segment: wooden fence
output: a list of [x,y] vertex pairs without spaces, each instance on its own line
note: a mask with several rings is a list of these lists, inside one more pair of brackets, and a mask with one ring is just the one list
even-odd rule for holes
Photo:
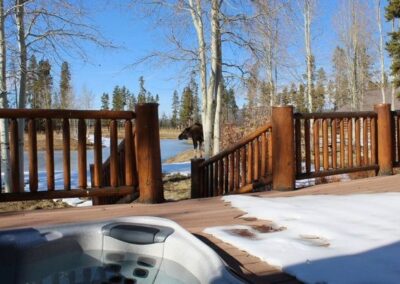
[[[374,170],[379,175],[389,175],[393,173],[393,167],[400,167],[400,111],[390,111],[390,104],[380,104],[375,106],[374,111],[356,112],[306,113],[294,113],[291,106],[276,107],[272,109],[271,123],[256,131],[243,140],[217,155],[207,160],[192,160],[192,196],[199,197],[220,195],[233,192],[237,193],[251,191],[256,185],[272,183],[272,188],[276,190],[295,190],[295,180],[313,178],[352,172]],[[245,154],[251,149],[248,155],[250,161],[246,162]],[[260,175],[258,170],[262,164],[269,166],[262,168]],[[258,146],[264,138],[266,146]]]
[[[158,122],[158,104],[138,104],[135,111],[98,111],[7,109],[0,110],[0,118],[9,119],[10,158],[12,193],[0,193],[0,201],[10,201],[78,197],[94,197],[121,196],[131,194],[139,189],[142,202],[163,202],[163,196],[161,176],[161,164]],[[18,123],[27,123],[29,168],[29,185],[27,189],[21,184],[18,143]],[[54,172],[54,149],[53,126],[57,122],[62,125],[63,181],[63,188],[56,188]],[[45,128],[45,154],[47,178],[47,188],[39,188],[38,173],[37,138],[37,124],[44,122]],[[78,144],[77,148],[78,166],[78,188],[71,188],[71,170],[70,123],[73,119],[78,121]],[[110,155],[108,162],[108,172],[104,171],[105,167],[102,162],[102,126],[105,121],[109,121]],[[94,141],[93,150],[87,150],[86,134],[87,130],[86,125],[87,120],[94,120]],[[92,183],[90,187],[87,182],[87,151],[93,151],[94,157]],[[122,122],[125,126],[123,145],[119,152],[117,125]],[[132,132],[135,118],[136,132]],[[148,182],[150,178],[153,182]]]
[[267,124],[241,140],[233,146],[223,151],[206,161],[202,159],[192,160],[192,198],[214,196],[231,193],[240,193],[252,191],[255,187],[269,183],[271,179],[272,169],[271,132],[272,124]]

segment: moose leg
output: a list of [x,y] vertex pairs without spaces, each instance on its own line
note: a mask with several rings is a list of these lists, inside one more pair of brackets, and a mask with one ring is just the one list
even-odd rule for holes
[[203,148],[202,150],[203,147],[201,146],[203,146],[201,141],[199,142],[199,146],[200,158],[204,157],[202,155]]
[[198,145],[197,141],[193,139],[194,153],[194,158],[197,158],[197,149]]

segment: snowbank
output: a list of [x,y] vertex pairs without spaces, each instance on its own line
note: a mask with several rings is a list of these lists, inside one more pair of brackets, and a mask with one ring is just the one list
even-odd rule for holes
[[[280,198],[264,198],[245,196],[229,196],[222,198],[241,210],[247,212],[246,217],[253,217],[272,221],[281,231],[262,233],[249,226],[238,226],[206,228],[205,232],[248,252],[294,276],[308,283],[398,283],[400,276],[400,193],[371,194],[340,196],[304,196]],[[248,231],[252,237],[244,237],[234,233],[234,229],[243,229]]]

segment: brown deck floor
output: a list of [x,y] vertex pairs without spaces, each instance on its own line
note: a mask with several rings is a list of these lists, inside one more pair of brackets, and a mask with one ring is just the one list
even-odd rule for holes
[[[109,219],[114,217],[131,216],[157,216],[172,219],[191,232],[210,246],[225,260],[230,267],[252,283],[300,283],[293,277],[286,274],[262,261],[211,236],[202,232],[205,227],[236,224],[259,225],[269,223],[267,221],[242,218],[243,212],[231,207],[228,203],[224,203],[220,197],[214,198],[198,199],[152,205],[138,204],[109,205],[81,208],[58,209],[54,210],[15,212],[0,213],[0,228],[6,228],[27,227],[44,225]],[[381,192],[400,191],[400,175],[369,178],[346,182],[319,185],[308,188],[290,192],[261,192],[249,194],[265,198],[283,196],[289,196],[315,194],[347,194]]]

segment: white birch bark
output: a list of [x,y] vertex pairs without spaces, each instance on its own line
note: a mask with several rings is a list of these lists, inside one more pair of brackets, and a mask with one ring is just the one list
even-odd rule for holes
[[[4,25],[5,19],[4,8],[4,4],[3,0],[0,0],[0,65],[0,104],[0,108],[8,108],[7,94],[6,73],[6,52],[5,29]],[[5,192],[9,193],[12,191],[10,182],[11,180],[9,148],[8,125],[8,121],[5,119],[0,119],[0,136],[1,166],[2,170],[4,173],[4,178]],[[0,192],[1,190],[1,185],[0,186]]]
[[[16,0],[16,21],[18,32],[18,45],[19,49],[20,69],[19,99],[18,104],[18,108],[22,109],[26,108],[26,94],[27,72],[27,51],[25,29],[24,24],[24,20],[25,4],[26,0]],[[18,135],[19,157],[19,161],[20,183],[20,187],[23,192],[24,188],[24,151],[24,120],[19,118],[18,123]]]
[[306,88],[307,96],[307,106],[308,112],[312,112],[313,107],[312,96],[312,61],[311,38],[311,18],[312,0],[305,0],[304,3],[304,30],[305,42],[306,52],[307,74],[307,84]]
[[380,66],[381,80],[380,84],[381,90],[382,99],[382,103],[386,103],[385,84],[385,80],[384,61],[384,57],[383,36],[382,30],[381,15],[381,0],[377,0],[377,21],[379,33],[379,46]]

